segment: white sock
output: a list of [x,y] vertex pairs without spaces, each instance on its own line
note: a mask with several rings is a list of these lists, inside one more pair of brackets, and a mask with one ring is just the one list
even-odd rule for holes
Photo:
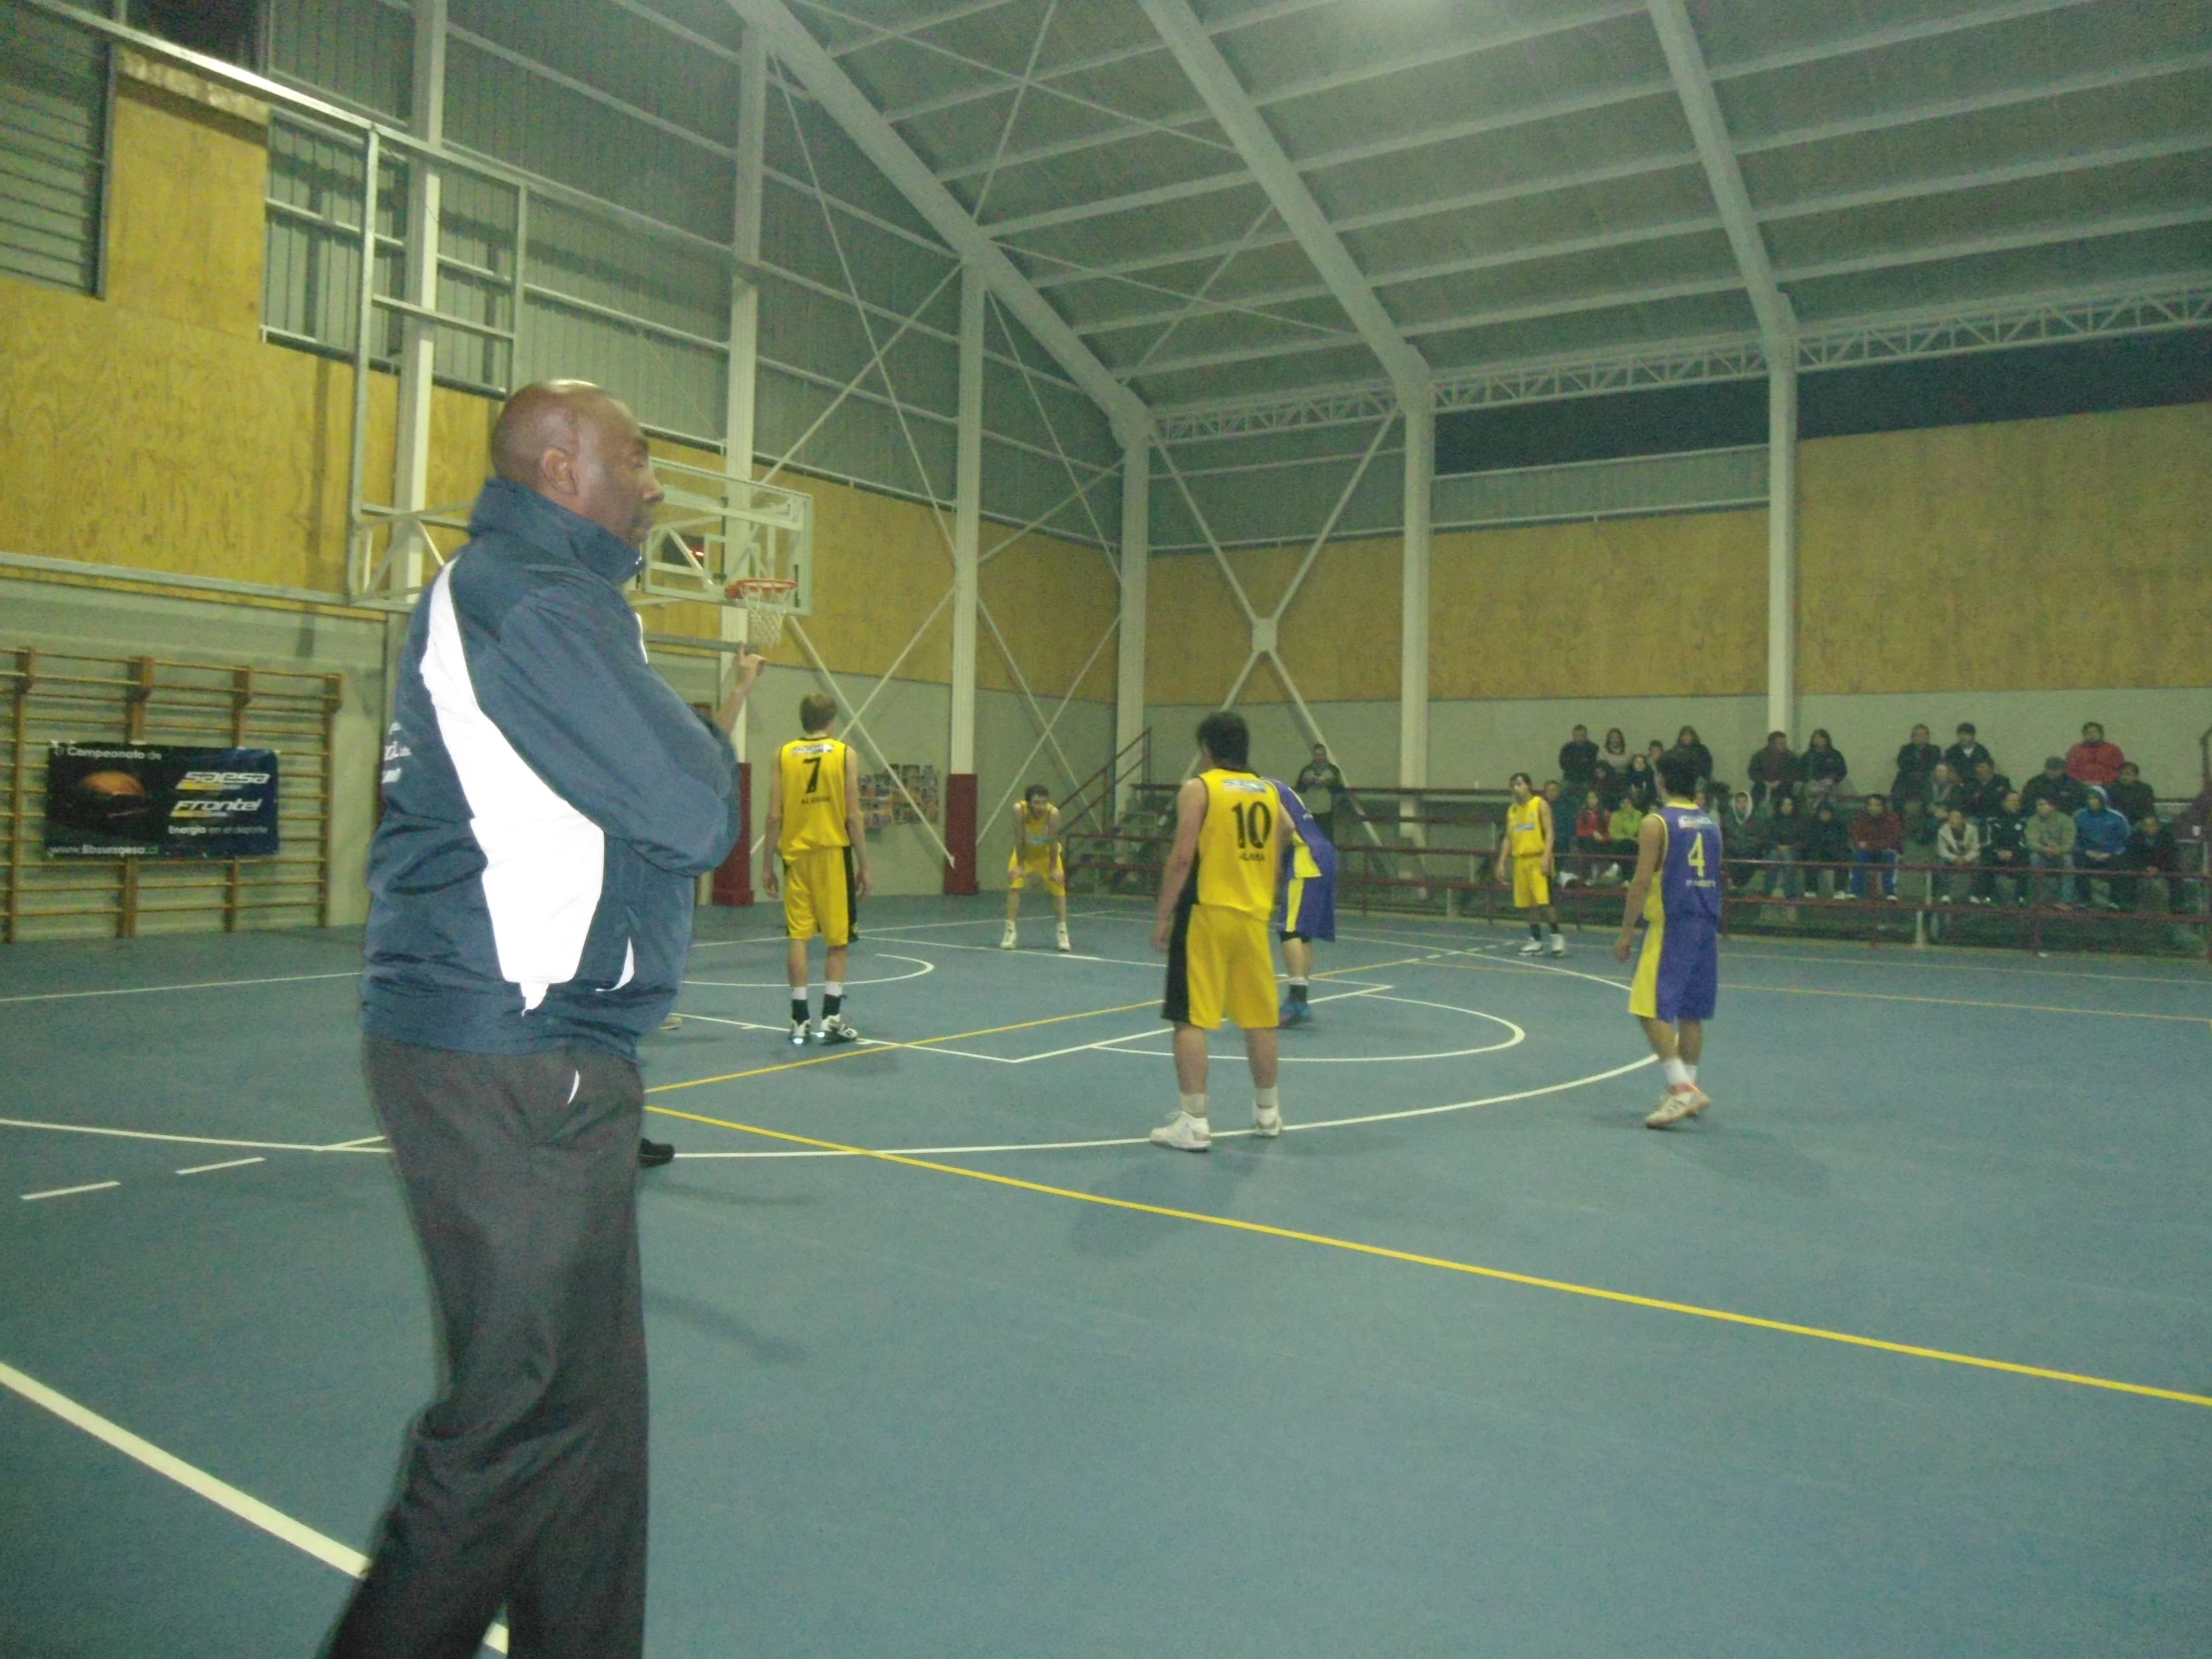
[[1697,1064],[1685,1062],[1685,1070],[1689,1081],[1694,1085],[1698,1079],[1699,1068]]
[[839,981],[830,981],[825,983],[824,987],[826,995],[833,997],[842,997],[844,985]]
[[1291,986],[1304,988],[1309,987],[1310,981],[1305,975],[1291,975],[1288,982]]
[[1197,1094],[1184,1094],[1180,1096],[1181,1110],[1188,1115],[1204,1122],[1208,1117],[1208,1096],[1204,1093]]
[[1685,1086],[1693,1083],[1688,1067],[1678,1058],[1662,1060],[1663,1071],[1670,1086]]
[[1256,1107],[1263,1111],[1280,1111],[1279,1086],[1256,1087],[1255,1093]]
[[1559,929],[1555,927],[1548,930],[1548,937],[1555,942],[1559,940],[1561,936]]

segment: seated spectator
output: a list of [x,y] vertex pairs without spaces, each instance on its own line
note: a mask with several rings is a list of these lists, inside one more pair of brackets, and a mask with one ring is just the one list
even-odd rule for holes
[[1626,787],[1625,777],[1630,758],[1622,729],[1608,728],[1592,774],[1593,785],[1599,789],[1605,810],[1609,814],[1618,803]]
[[2107,803],[2115,811],[2121,813],[2132,826],[2155,811],[2155,795],[2151,786],[2142,781],[2139,767],[2132,761],[2119,766],[2117,781],[2107,789]]
[[1653,764],[1645,755],[1630,756],[1625,770],[1622,798],[1635,805],[1640,815],[1650,812],[1657,804],[1657,784]]
[[1747,766],[1747,774],[1755,807],[1765,805],[1776,792],[1786,792],[1794,788],[1799,776],[1799,758],[1790,750],[1787,733],[1777,731],[1769,734],[1766,745],[1751,758]]
[[1891,801],[1902,801],[1914,795],[1926,800],[1929,779],[1941,759],[1941,752],[1933,744],[1929,727],[1917,724],[1912,730],[1908,741],[1898,752],[1895,777],[1890,795]]
[[1594,775],[1599,753],[1598,746],[1589,740],[1587,727],[1578,723],[1572,729],[1569,741],[1560,749],[1558,756],[1559,775],[1562,788],[1569,800],[1580,801]]
[[1574,824],[1573,843],[1575,850],[1588,853],[1606,851],[1606,816],[1599,793],[1592,789],[1585,792],[1582,806],[1578,812]]
[[1929,811],[1935,815],[1939,825],[1954,806],[1963,806],[1965,794],[1958,777],[1947,764],[1939,762],[1931,775],[1924,801]]
[[[2084,874],[2084,899],[2097,908],[2095,879],[2119,868],[2133,828],[2123,816],[2107,807],[2105,791],[2095,786],[2087,790],[2088,804],[2073,816],[2076,829],[2075,861]],[[2117,908],[2109,894],[2100,907]]]
[[2024,817],[2018,792],[2006,792],[1996,812],[1986,815],[1981,824],[1984,871],[1978,890],[1980,901],[1987,903],[1996,897],[1999,878],[2003,881],[2003,903],[2017,902],[2021,892],[2020,873],[2028,866]]
[[[1806,826],[1801,846],[1801,856],[1808,863],[1819,865],[1836,865],[1850,862],[1851,847],[1847,826],[1840,818],[1832,801],[1823,796],[1815,805],[1811,820]],[[1825,892],[1832,891],[1838,883],[1840,871],[1824,867],[1815,874],[1815,886]]]
[[2083,786],[2108,787],[2118,779],[2119,770],[2125,759],[2118,747],[2105,741],[2103,729],[2096,721],[2083,725],[2081,741],[2069,750],[2064,769],[2067,775]]
[[[1710,780],[1714,774],[1713,759],[1709,748],[1701,742],[1694,727],[1686,725],[1679,729],[1675,747],[1676,751],[1689,757],[1697,768],[1696,777],[1701,780]],[[1656,769],[1656,756],[1653,763]]]
[[1742,891],[1761,872],[1753,865],[1767,856],[1768,838],[1765,818],[1756,813],[1749,792],[1738,790],[1715,818],[1722,836],[1722,850],[1728,873]]
[[[1897,901],[1896,870],[1903,853],[1906,828],[1900,815],[1891,811],[1886,797],[1878,794],[1867,797],[1863,814],[1849,825],[1852,862],[1858,866],[1873,866],[1880,872],[1886,900]],[[1849,895],[1854,898],[1867,895],[1866,869],[1854,868]]]
[[1608,850],[1620,856],[1633,855],[1636,850],[1641,822],[1646,815],[1642,808],[1631,798],[1624,798],[1609,816],[1607,833],[1610,844]]
[[2069,818],[2087,802],[2083,786],[2065,773],[2065,761],[2058,757],[2048,757],[2044,763],[2041,773],[2030,779],[2020,792],[2025,811],[2032,813],[2037,810],[2041,801],[2047,798],[2061,815]]
[[1785,791],[1774,798],[1767,822],[1768,859],[1782,867],[1770,874],[1769,890],[1794,899],[1800,896],[1802,883],[1797,863],[1802,854],[1809,822],[1801,815],[1799,803],[1794,793]]
[[1944,751],[1942,758],[1962,784],[1969,784],[1976,778],[1978,766],[1986,762],[1994,769],[1993,756],[1978,741],[1975,727],[1970,723],[1961,722],[1957,727],[1955,742]]
[[1971,781],[1965,788],[1964,806],[1970,818],[1985,820],[2003,811],[2005,798],[2012,793],[2011,780],[1996,772],[1993,762],[1986,759],[1976,763]]
[[[2073,899],[2072,857],[2077,833],[2074,818],[2059,811],[2055,799],[2047,794],[2038,798],[2024,824],[2023,838],[2030,867],[2035,870],[2057,869],[2063,872],[2058,878],[2057,908],[2070,909]],[[2038,908],[2051,901],[2048,879],[2037,875],[2031,900]]]
[[1844,793],[1848,777],[1848,763],[1842,753],[1835,749],[1827,729],[1816,729],[1810,736],[1807,750],[1801,757],[1801,780],[1807,796],[1813,800]]
[[[2174,835],[2151,810],[2137,820],[2121,864],[2130,871],[2162,875],[2166,884],[2168,912],[2177,915],[2189,913],[2188,883],[2180,873],[2179,847]],[[2115,905],[2124,910],[2133,910],[2137,905],[2140,874],[2114,877],[2111,884]]]
[[1946,874],[1946,887],[1939,895],[1939,901],[1947,903],[1963,898],[1970,902],[1979,902],[1974,889],[1981,863],[1982,841],[1980,831],[1960,808],[1952,808],[1937,832],[1936,846],[1936,858]]
[[1910,895],[1918,902],[1927,902],[1934,894],[1933,868],[1936,862],[1936,843],[1943,819],[1918,797],[1907,797],[1897,809],[1905,833],[1900,862],[1917,872],[1912,881]]

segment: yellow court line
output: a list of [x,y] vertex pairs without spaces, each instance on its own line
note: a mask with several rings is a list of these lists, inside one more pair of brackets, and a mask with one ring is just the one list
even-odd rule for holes
[[[1781,986],[1722,981],[1722,988],[1747,992],[1765,992],[1986,1008],[1991,1009],[2128,1018],[2195,1023],[2203,1016],[2062,1006],[2022,1004],[1984,1000],[1819,988]],[[1442,960],[1419,958],[1423,965],[1470,971],[1525,973],[1528,969],[1508,964]]]
[[1535,1276],[1228,1217],[1088,1193],[1002,1175],[657,1106],[654,1111],[703,1124],[914,1169],[953,1176],[1040,1195],[1345,1251],[1351,1253],[1591,1299],[1967,1367],[2212,1407],[2212,1396],[1945,1351]]

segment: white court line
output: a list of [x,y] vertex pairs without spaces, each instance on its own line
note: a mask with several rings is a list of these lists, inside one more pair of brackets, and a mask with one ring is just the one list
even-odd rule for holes
[[179,1176],[190,1176],[261,1164],[267,1161],[263,1156],[250,1157],[179,1169],[175,1173]]
[[[1003,916],[995,916],[929,923],[891,924],[892,933],[897,933],[963,927],[1002,925]],[[718,940],[694,943],[693,951],[748,945],[765,944],[784,945],[787,941],[782,933],[742,939]],[[1116,916],[1117,912],[1071,912],[1069,919],[1097,919]],[[859,936],[862,943],[872,938],[884,936],[870,932]]]
[[33,1202],[118,1188],[122,1184],[118,1179],[24,1194],[20,1196],[23,1202]]
[[360,978],[359,968],[345,971],[160,985],[0,996],[0,1004],[28,1003],[70,999],[105,997],[312,981],[339,978]]
[[[1377,1055],[1280,1055],[1280,1064],[1413,1063],[1482,1055],[1516,1046],[1526,1040],[1526,1030],[1500,1016],[1455,1005],[1385,994],[1391,987],[1384,986],[1378,990],[1348,993],[1387,1001],[1460,1013],[1502,1025],[1512,1034],[1502,1042],[1447,1051]],[[1114,1048],[1110,1051],[1132,1057],[1152,1059],[1166,1058],[1169,1051]],[[1317,1003],[1338,998],[1311,998]],[[1143,1035],[1160,1036],[1156,1029]]]
[[[1124,1043],[1171,1034],[1163,1030],[1160,1022],[1141,1030],[1116,1037],[1023,1056],[1009,1063],[1022,1064],[1093,1050],[1125,1053],[1131,1052],[1118,1046]],[[1312,997],[1311,1002],[1322,1003],[1354,997],[1379,995],[1391,989],[1390,985],[1378,983],[1360,989],[1337,991],[1328,996]],[[1161,1058],[1163,1054],[1155,1053],[1144,1057]]]
[[[862,1158],[877,1155],[917,1157],[1097,1149],[1149,1144],[1149,1136],[1059,1142],[840,1150],[815,1149],[681,1153],[677,1157],[683,1161],[792,1159],[801,1158]],[[1304,1123],[1286,1122],[1283,1133],[1310,1132],[1447,1114],[1540,1097],[1614,1079],[1657,1063],[1655,1056],[1648,1056],[1580,1078],[1519,1091],[1448,1104]],[[1250,1129],[1216,1130],[1214,1140],[1251,1136]]]
[[950,941],[927,941],[902,938],[892,934],[879,933],[870,936],[877,942],[900,942],[920,945],[925,948],[939,948],[982,952],[1026,960],[1049,959],[1092,962],[1145,968],[1156,971],[1164,970],[1165,956],[1147,961],[1115,958],[1084,953],[1034,950],[1001,951],[1000,947],[963,944]]
[[354,1151],[372,1148],[385,1139],[384,1135],[378,1133],[337,1143],[327,1143],[315,1149],[323,1151]]
[[361,1152],[384,1155],[384,1148],[367,1144],[382,1137],[371,1137],[366,1140],[332,1144],[286,1143],[184,1135],[0,1117],[0,1126],[181,1144],[201,1145],[265,1151],[323,1152]]
[[[359,1578],[369,1565],[367,1557],[169,1452],[7,1365],[0,1363],[0,1384],[77,1428],[265,1532],[349,1576]],[[502,1654],[508,1651],[507,1630],[496,1623],[487,1632],[483,1644]]]
[[[898,975],[851,979],[842,982],[848,986],[876,985],[903,982],[925,976],[935,971],[936,964],[920,959],[888,952],[880,952],[882,959],[914,963],[915,971]],[[683,982],[688,985],[703,985],[719,988],[788,989],[788,981],[739,982],[692,978],[688,977]],[[926,947],[934,941],[892,941],[897,942],[922,942]]]

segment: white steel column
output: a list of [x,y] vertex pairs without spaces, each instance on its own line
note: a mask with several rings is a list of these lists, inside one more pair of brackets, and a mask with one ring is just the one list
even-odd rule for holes
[[1797,469],[1798,454],[1798,377],[1794,339],[1769,343],[1769,529],[1767,663],[1767,730],[1795,734],[1795,707],[1798,562]]
[[[1116,694],[1115,748],[1117,756],[1139,740],[1147,725],[1146,671],[1149,552],[1149,485],[1151,469],[1151,432],[1124,433],[1119,574],[1120,601]],[[1117,788],[1116,813],[1125,810],[1128,785]]]
[[[404,315],[398,391],[392,500],[399,512],[419,512],[428,506],[428,475],[435,360],[435,325],[422,315]],[[446,0],[415,0],[409,132],[427,144],[442,147],[448,10]],[[428,159],[418,153],[409,163],[406,298],[417,307],[436,309],[441,180]],[[427,532],[418,525],[394,526],[393,535],[406,541],[404,557],[390,560],[394,578],[411,591],[422,587],[428,568]]]
[[1434,466],[1433,387],[1426,382],[1398,387],[1404,429],[1399,768],[1399,788],[1425,789],[1429,772],[1429,685],[1431,501]]
[[[733,274],[725,416],[725,467],[733,476],[751,478],[755,470],[756,389],[759,336],[759,292],[751,273],[759,262],[762,222],[768,55],[764,34],[748,26],[741,39],[738,78],[739,114],[736,157],[734,247],[738,268]],[[721,636],[726,643],[747,639],[747,619],[743,608],[724,606],[721,619]],[[749,720],[741,720],[733,736],[739,761],[746,761]],[[728,695],[738,668],[734,653],[723,660],[723,692]]]
[[957,403],[950,762],[949,771],[958,775],[974,773],[975,700],[982,438],[984,303],[988,288],[972,265],[962,272]]
[[975,774],[976,684],[981,473],[982,465],[985,302],[989,289],[984,273],[971,261],[962,268],[958,364],[949,757],[946,792],[947,893],[974,893],[977,889],[977,846],[981,828],[976,821],[978,784]]

